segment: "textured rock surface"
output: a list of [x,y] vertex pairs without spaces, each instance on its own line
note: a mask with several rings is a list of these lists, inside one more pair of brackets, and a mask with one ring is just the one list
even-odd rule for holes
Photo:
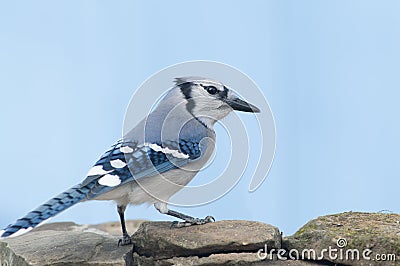
[[[346,212],[346,213],[337,214],[320,217],[309,222],[300,229],[292,236],[284,238],[283,247],[288,250],[295,249],[299,251],[306,249],[312,249],[316,251],[317,257],[320,256],[323,249],[337,249],[337,253],[333,252],[333,256],[329,256],[329,252],[324,252],[323,259],[329,261],[340,264],[353,265],[400,265],[400,214],[370,213]],[[388,260],[392,253],[396,256],[397,261],[392,261]],[[354,251],[354,257],[352,254],[354,249],[358,250],[359,258],[357,260],[357,251]],[[364,250],[366,253],[366,259],[362,258]],[[384,261],[377,261],[385,257],[388,258]],[[342,250],[343,254],[341,257],[340,250]],[[379,258],[374,256],[378,254]],[[304,253],[307,257],[308,253]],[[366,249],[372,252],[365,251]]]
[[272,248],[281,248],[281,236],[278,228],[260,222],[244,221],[221,221],[198,226],[179,228],[171,228],[171,223],[167,222],[144,222],[136,232],[133,237],[136,252],[140,255],[157,258],[168,258],[176,256],[184,256],[197,255],[201,256],[213,254],[252,251],[257,251],[266,244]]
[[153,260],[148,257],[146,261],[143,257],[135,257],[135,261],[131,265],[151,266],[149,265],[162,266],[218,266],[227,265],[231,266],[238,265],[244,265],[259,266],[263,265],[272,266],[317,266],[323,264],[318,264],[310,262],[304,261],[299,261],[269,260],[261,260],[257,258],[254,253],[229,253],[225,254],[215,254],[205,257],[189,256],[191,257],[175,257],[170,259],[160,260]]
[[213,265],[235,265],[239,264],[246,265],[253,264],[261,261],[256,252],[267,244],[270,248],[281,248],[281,234],[277,228],[263,223],[247,221],[224,221],[198,226],[179,228],[170,228],[171,222],[151,222],[129,221],[128,226],[130,230],[139,228],[133,236],[135,242],[134,246],[117,247],[117,242],[120,234],[118,223],[110,223],[99,225],[77,225],[73,223],[56,223],[44,225],[22,236],[0,240],[0,258],[2,265],[75,265]]
[[[293,235],[282,240],[279,230],[273,226],[253,221],[222,221],[199,226],[170,229],[170,222],[156,222],[128,221],[128,229],[133,233],[134,246],[117,247],[120,231],[119,223],[109,223],[98,225],[77,225],[73,223],[54,223],[44,225],[22,236],[0,240],[0,266],[14,265],[18,266],[35,265],[196,265],[300,265],[371,265],[400,265],[400,214],[358,213],[345,213],[320,217],[309,222]],[[277,260],[278,256],[276,250],[271,254],[271,249],[282,249],[282,255],[288,257],[290,249],[295,249],[301,254],[303,250],[315,250],[317,258],[323,250],[330,247],[337,250],[336,254],[340,256],[337,240],[341,238],[346,240],[343,250],[343,259],[330,257],[326,251],[320,260],[312,261],[290,260]],[[362,251],[368,248],[371,252],[368,257],[375,258],[375,254],[395,254],[397,261],[379,261],[362,259]],[[359,250],[360,260],[346,260],[346,250]],[[266,257],[263,261],[256,253],[261,250],[263,256],[266,244],[268,248]],[[304,253],[306,258],[311,258]]]
[[134,242],[134,260],[136,264],[148,262],[149,257],[162,265],[170,265],[174,264],[189,265],[211,265],[231,263],[244,263],[257,262],[261,260],[257,255],[257,251],[267,246],[276,249],[281,247],[281,236],[279,231],[276,227],[258,222],[244,221],[222,221],[198,226],[181,228],[170,228],[171,223],[165,222],[144,222],[133,236]]
[[[119,223],[108,223],[100,225],[77,225],[73,223],[52,223],[41,226],[22,236],[12,238],[8,238],[0,241],[0,265],[14,265],[18,266],[33,265],[57,265],[61,264],[84,265],[125,265],[124,256],[133,248],[129,246],[117,248],[118,236],[113,236],[115,231],[114,228],[119,227]],[[141,221],[129,221],[130,229],[137,229]]]

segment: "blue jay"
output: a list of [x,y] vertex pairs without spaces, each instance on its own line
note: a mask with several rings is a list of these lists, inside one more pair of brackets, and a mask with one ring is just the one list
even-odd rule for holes
[[153,204],[159,212],[184,220],[180,222],[174,222],[173,225],[178,227],[203,224],[214,221],[214,217],[208,216],[203,219],[192,217],[167,208],[168,199],[191,181],[201,168],[208,161],[212,154],[216,137],[213,128],[215,122],[225,117],[233,110],[248,112],[260,112],[258,108],[240,98],[220,82],[208,78],[196,77],[184,77],[175,79],[175,85],[145,118],[107,151],[100,158],[90,170],[83,182],[56,196],[18,220],[0,232],[0,237],[15,236],[26,232],[77,203],[89,200],[112,200],[116,202],[122,229],[122,237],[117,245],[129,245],[132,241],[126,229],[124,215],[127,205],[131,204],[136,205],[145,203]]

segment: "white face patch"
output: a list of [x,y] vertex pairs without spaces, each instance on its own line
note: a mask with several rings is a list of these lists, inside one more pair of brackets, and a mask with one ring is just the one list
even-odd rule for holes
[[98,183],[104,186],[113,187],[119,185],[121,183],[121,179],[118,177],[120,176],[107,174],[105,175],[99,179]]
[[123,146],[125,147],[121,147],[120,150],[122,153],[132,153],[134,151],[133,148],[132,148],[128,146]]
[[115,168],[122,168],[126,166],[126,163],[119,159],[111,161],[110,162],[111,166]]
[[186,159],[189,158],[189,155],[182,153],[177,150],[172,150],[167,147],[166,148],[162,148],[162,147],[156,144],[146,143],[145,142],[145,146],[147,146],[151,148],[152,150],[157,151],[163,152],[165,154],[171,154],[173,157],[178,158]]
[[[192,86],[191,93],[191,100],[194,104],[192,109],[189,111],[197,118],[202,118],[202,120],[207,121],[207,126],[212,129],[216,121],[220,120],[229,114],[232,110],[232,108],[225,108],[229,106],[223,101],[214,95],[210,95],[204,87],[208,84],[202,83],[204,84],[196,84]],[[219,90],[218,86],[214,85],[213,87],[215,87]]]
[[109,173],[113,170],[109,171],[105,171],[101,165],[97,165],[97,166],[92,167],[87,174],[87,176],[104,175]]

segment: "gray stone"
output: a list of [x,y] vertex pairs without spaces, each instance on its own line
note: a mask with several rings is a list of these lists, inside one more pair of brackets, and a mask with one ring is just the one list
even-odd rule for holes
[[[1,265],[15,265],[19,266],[34,265],[239,265],[254,265],[258,262],[262,262],[257,256],[256,252],[266,244],[273,249],[281,246],[281,236],[278,229],[272,226],[257,222],[241,221],[223,221],[204,225],[181,228],[170,228],[171,222],[157,222],[127,221],[130,232],[140,228],[133,236],[136,245],[134,253],[131,246],[118,247],[117,242],[120,235],[119,223],[109,223],[98,225],[78,225],[70,222],[62,223],[52,223],[41,226],[22,236],[0,240],[0,259]],[[274,263],[268,259],[263,262]]]
[[199,226],[195,226],[180,228],[171,228],[171,222],[143,222],[139,228],[133,236],[135,252],[141,256],[152,257],[156,259],[162,259],[176,257],[201,256],[201,257],[208,256],[212,254],[246,252],[256,252],[261,249],[266,245],[270,248],[281,248],[281,235],[278,228],[264,223],[248,221],[220,221]]
[[[320,217],[309,222],[292,236],[285,237],[282,243],[280,231],[276,227],[258,222],[246,221],[223,221],[196,226],[180,228],[170,228],[171,222],[155,222],[127,221],[130,233],[138,230],[132,235],[135,245],[118,247],[117,243],[120,236],[120,226],[118,222],[95,225],[79,225],[72,223],[54,223],[41,226],[22,236],[0,240],[0,266],[55,265],[185,265],[191,266],[222,265],[294,265],[305,266],[318,265],[398,265],[397,261],[376,262],[378,261],[331,259],[326,252],[319,260],[312,261],[302,260],[277,260],[277,254],[268,255],[264,260],[257,255],[257,251],[268,247],[268,253],[273,249],[283,248],[287,251],[294,249],[300,252],[305,249],[314,249],[318,257],[324,248],[338,248],[337,242],[340,237],[347,241],[342,250],[357,249],[360,253],[367,248],[372,251],[371,257],[377,254],[394,254],[398,260],[400,256],[400,214],[355,213],[351,212]],[[304,259],[313,259],[309,255]]]
[[[294,249],[300,253],[304,250],[313,249],[316,253],[316,257],[320,256],[324,260],[339,264],[352,265],[399,265],[398,261],[378,261],[374,259],[376,254],[388,256],[394,255],[399,260],[400,258],[400,214],[347,212],[345,213],[323,216],[309,222],[300,229],[292,236],[284,238],[283,243],[284,248],[288,250]],[[333,252],[332,255],[337,254],[337,258],[330,256],[328,252],[324,252],[322,256],[322,249],[329,249],[330,246],[332,250],[337,248],[337,252]],[[363,258],[362,254],[366,249],[370,249],[372,253],[366,256],[374,260],[368,260]],[[314,259],[305,251],[306,259]],[[357,260],[357,252],[360,256]]]
[[87,265],[125,265],[124,257],[132,248],[131,246],[117,247],[117,238],[101,234],[86,232],[68,231],[40,230],[42,231],[31,232],[22,236],[1,240],[0,245],[0,260],[3,265],[16,265],[20,266],[31,265],[55,265],[64,264]]
[[183,257],[176,257],[168,259],[156,260],[150,257],[145,257],[134,254],[134,261],[131,265],[152,266],[150,265],[163,266],[209,266],[228,265],[232,266],[237,265],[244,265],[259,266],[263,265],[274,266],[316,266],[320,264],[318,264],[305,261],[295,261],[275,260],[269,259],[261,260],[258,258],[256,253],[250,253],[245,252],[241,253],[212,254],[210,256],[202,257],[195,256]]

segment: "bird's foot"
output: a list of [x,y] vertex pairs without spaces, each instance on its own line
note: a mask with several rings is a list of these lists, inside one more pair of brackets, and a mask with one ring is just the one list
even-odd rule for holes
[[182,222],[178,221],[176,221],[172,222],[171,227],[172,228],[179,228],[186,227],[194,225],[200,225],[212,222],[215,222],[215,218],[211,216],[208,216],[203,219],[199,218],[196,218],[188,219]]
[[122,246],[129,245],[133,243],[131,238],[128,234],[124,234],[122,238],[123,239],[119,239],[118,244],[118,246]]

